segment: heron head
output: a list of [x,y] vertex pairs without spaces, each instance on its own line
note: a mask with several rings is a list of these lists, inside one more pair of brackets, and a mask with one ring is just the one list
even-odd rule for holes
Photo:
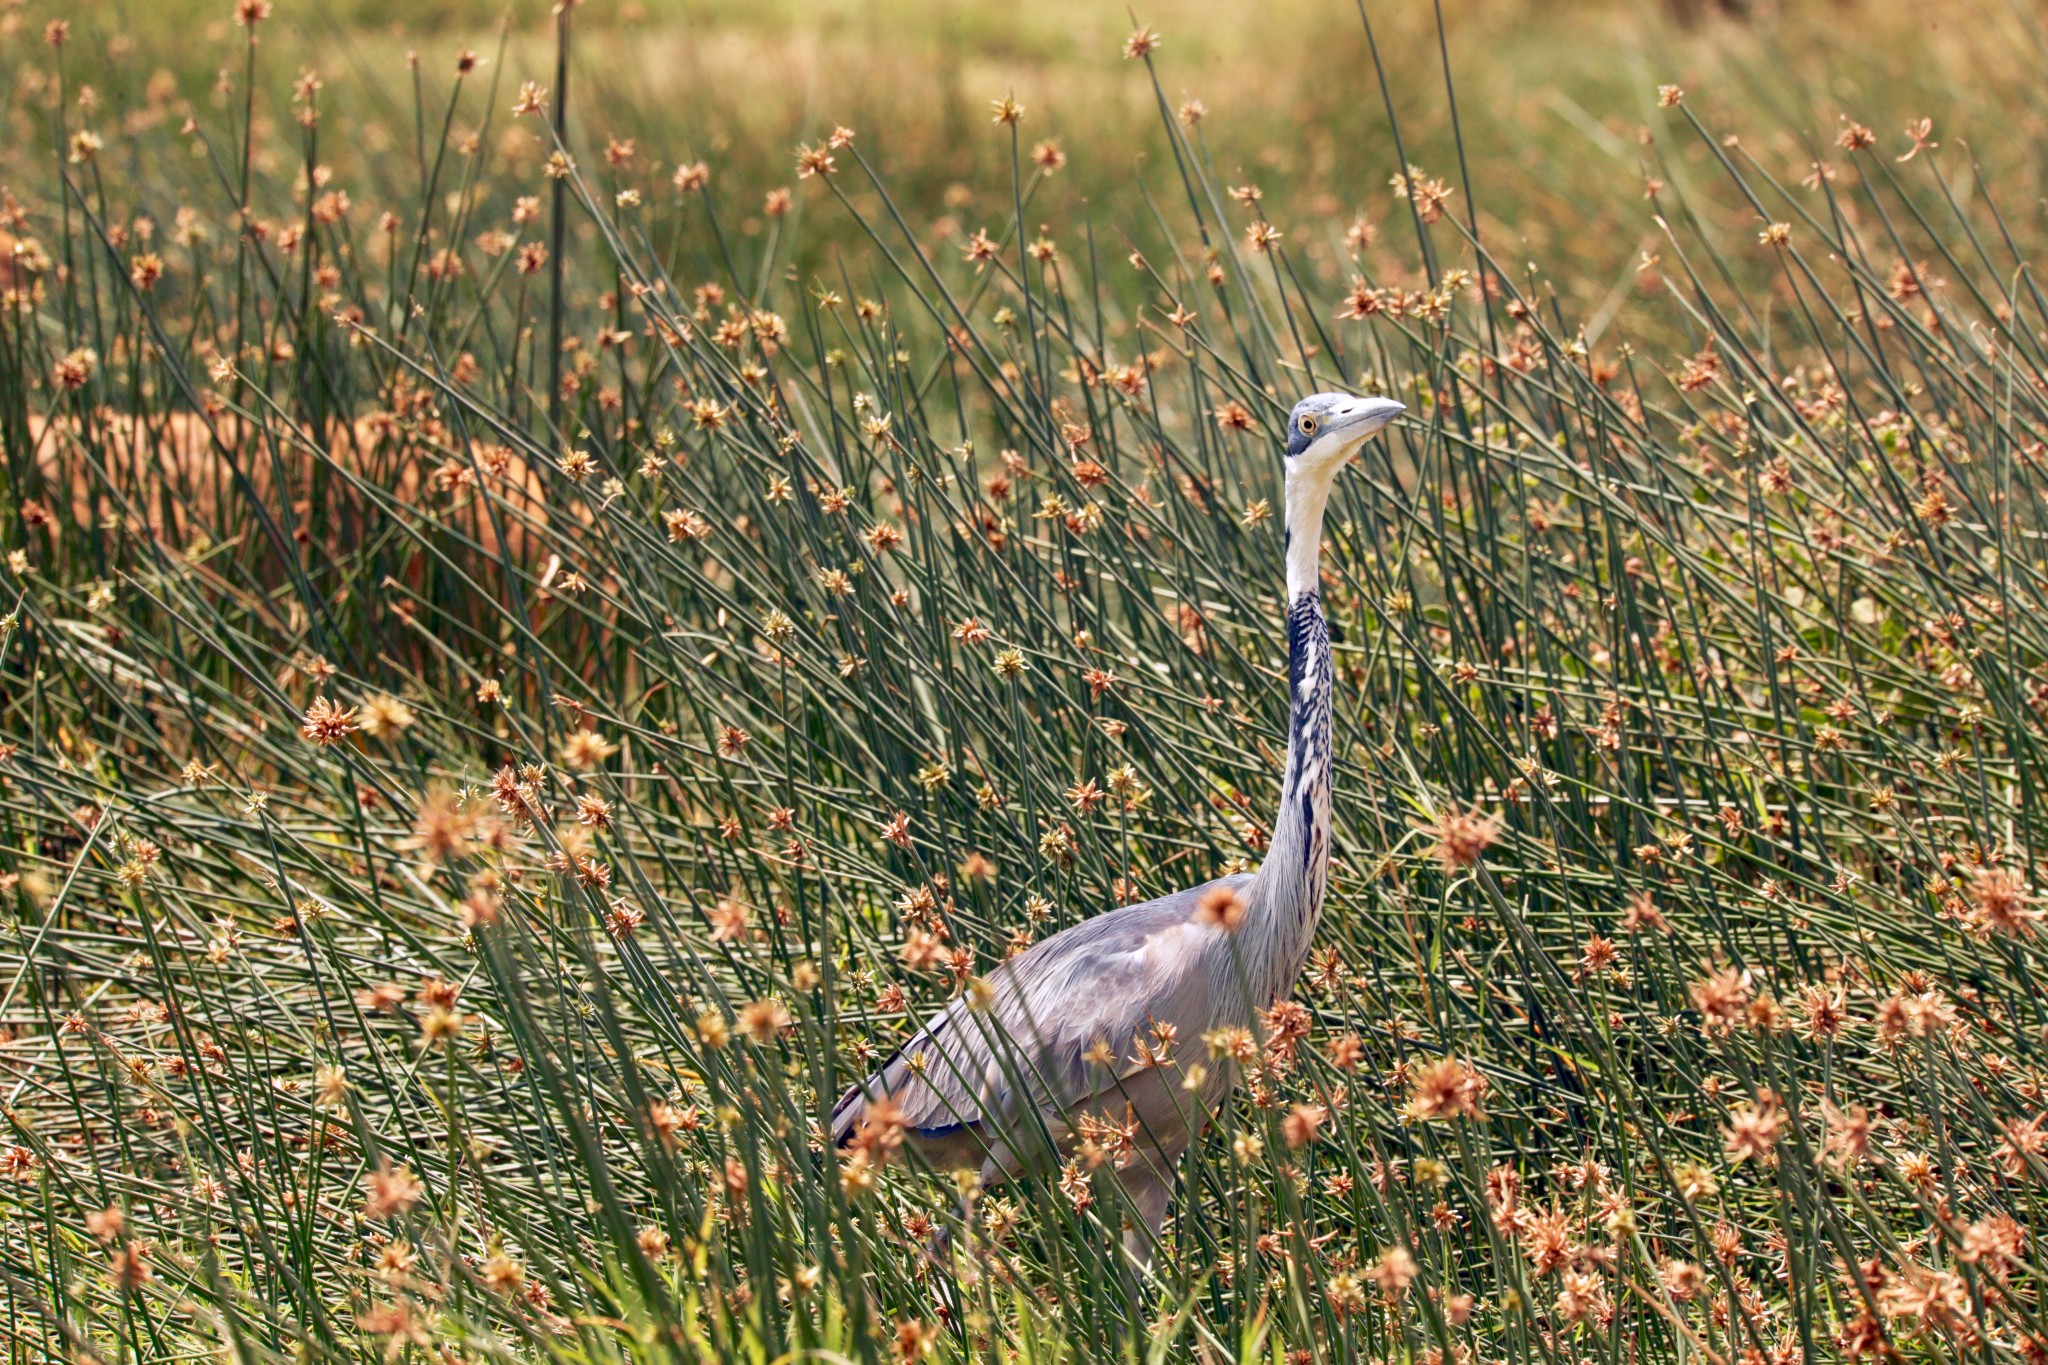
[[1328,392],[1305,397],[1293,407],[1287,426],[1286,458],[1289,474],[1333,471],[1351,456],[1363,442],[1405,411],[1403,403],[1384,397],[1360,397]]

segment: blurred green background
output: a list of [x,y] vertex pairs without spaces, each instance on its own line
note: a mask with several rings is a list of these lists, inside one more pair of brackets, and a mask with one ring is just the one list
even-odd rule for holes
[[[2041,192],[2044,138],[2031,88],[2044,53],[2040,7],[2013,0],[1823,0],[1730,8],[1714,0],[1627,3],[1449,0],[1439,12],[1427,3],[1176,0],[1139,7],[1135,18],[1159,31],[1162,94],[1207,108],[1200,132],[1220,180],[1258,186],[1276,224],[1315,217],[1328,240],[1289,239],[1290,249],[1341,273],[1345,254],[1328,221],[1398,222],[1386,180],[1397,164],[1363,19],[1370,19],[1411,162],[1458,183],[1443,65],[1447,49],[1482,234],[1505,261],[1538,261],[1597,320],[1625,298],[1641,253],[1658,245],[1642,186],[1654,174],[1683,197],[1706,154],[1668,162],[1647,136],[1660,83],[1678,83],[1709,126],[1737,129],[1762,170],[1791,184],[1829,153],[1844,115],[1867,119],[1894,156],[1909,147],[1894,110],[1924,109],[1940,138],[1966,138],[2028,237]],[[1010,143],[989,125],[989,101],[1010,94],[1025,106],[1023,147],[1055,138],[1070,158],[1048,189],[1048,217],[1088,204],[1100,232],[1140,232],[1164,151],[1152,87],[1119,50],[1133,20],[1122,6],[1066,0],[1026,4],[931,0],[771,0],[739,5],[680,0],[592,0],[576,7],[571,132],[593,158],[612,136],[636,141],[636,170],[653,178],[682,161],[707,160],[729,202],[745,207],[793,180],[792,149],[839,123],[854,127],[919,229],[970,231],[1008,199]],[[347,141],[320,149],[342,172],[387,178],[394,195],[419,173],[392,153],[414,136],[413,82],[435,110],[464,46],[500,60],[473,77],[499,80],[488,136],[506,157],[538,159],[538,140],[506,115],[520,79],[550,76],[554,28],[547,5],[466,0],[280,0],[261,37],[271,119],[284,116],[289,79],[308,66],[329,82],[322,101],[347,110]],[[9,101],[16,153],[49,148],[47,19],[69,18],[68,78],[89,83],[102,120],[182,119],[183,101],[225,108],[243,56],[228,0],[88,0],[74,5],[16,4],[3,17],[8,79],[43,99]],[[1697,203],[1697,212],[1744,232],[1752,216],[1739,204]]]

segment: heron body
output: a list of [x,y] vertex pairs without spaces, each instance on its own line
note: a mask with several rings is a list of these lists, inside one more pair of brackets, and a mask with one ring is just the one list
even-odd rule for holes
[[[976,1168],[984,1186],[1055,1165],[1088,1135],[1119,1134],[1124,1161],[1115,1174],[1137,1217],[1125,1245],[1143,1264],[1164,1220],[1178,1162],[1236,1080],[1228,1060],[1213,1065],[1192,1089],[1181,1067],[1156,1065],[1143,1042],[1164,1037],[1191,1048],[1217,1027],[1243,1026],[1289,993],[1305,964],[1324,899],[1330,850],[1332,676],[1329,634],[1320,596],[1319,558],[1323,515],[1335,476],[1362,443],[1404,410],[1394,401],[1321,393],[1298,403],[1289,418],[1285,491],[1289,736],[1280,800],[1264,862],[1256,872],[1224,878],[1095,916],[1048,938],[996,968],[981,991],[964,994],[936,1014],[875,1073],[842,1097],[830,1120],[834,1144],[846,1145],[872,1116],[902,1125],[904,1141],[938,1169]],[[1230,904],[1234,924],[1212,910]]]

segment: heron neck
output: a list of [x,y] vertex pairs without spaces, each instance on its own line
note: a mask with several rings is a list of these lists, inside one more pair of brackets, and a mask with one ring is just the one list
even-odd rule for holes
[[1330,474],[1289,476],[1286,492],[1287,534],[1289,741],[1280,802],[1266,856],[1259,873],[1257,898],[1269,947],[1263,958],[1266,993],[1278,997],[1300,971],[1321,910],[1327,879],[1331,822],[1333,678],[1329,634],[1320,596],[1319,553],[1324,508],[1330,492]]
[[1286,542],[1285,552],[1287,597],[1290,608],[1303,592],[1320,592],[1320,549],[1324,514],[1336,470],[1332,468],[1313,472],[1288,473],[1284,491]]

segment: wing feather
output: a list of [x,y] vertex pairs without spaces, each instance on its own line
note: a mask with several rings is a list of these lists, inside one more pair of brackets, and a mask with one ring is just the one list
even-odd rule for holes
[[1217,885],[1241,889],[1251,878],[1240,874],[1113,911],[1069,928],[1002,964],[989,977],[994,999],[978,1009],[963,995],[936,1014],[863,1083],[849,1090],[835,1109],[831,1130],[835,1144],[849,1141],[866,1111],[868,1098],[888,1095],[900,1109],[905,1127],[926,1140],[950,1137],[990,1122],[1008,1126],[1032,1108],[1048,1117],[1080,1105],[1110,1080],[1088,1057],[1101,1039],[1123,1058],[1133,1038],[1161,1022],[1180,1028],[1184,1039],[1200,1031],[1216,1006],[1216,961],[1228,957],[1217,930],[1192,923],[1201,896]]

